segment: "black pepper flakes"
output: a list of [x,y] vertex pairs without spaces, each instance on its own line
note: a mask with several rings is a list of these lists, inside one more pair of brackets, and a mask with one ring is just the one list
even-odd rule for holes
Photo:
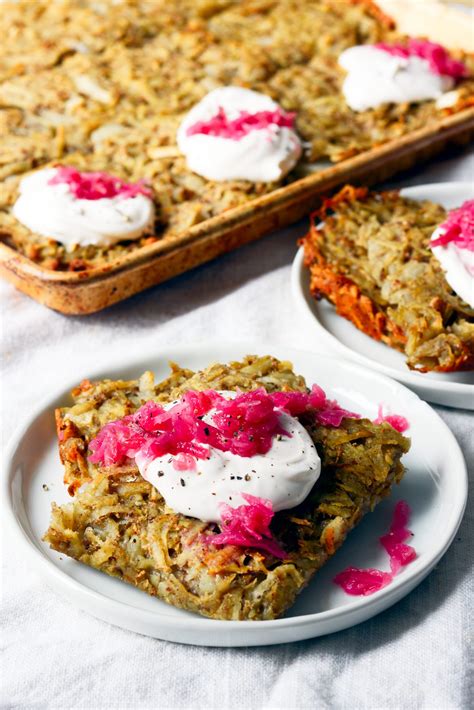
[[180,478],[180,483],[182,487],[183,485],[183,488],[186,484],[183,478]]

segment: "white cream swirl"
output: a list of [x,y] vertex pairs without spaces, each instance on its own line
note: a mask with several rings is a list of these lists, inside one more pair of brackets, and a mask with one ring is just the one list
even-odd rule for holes
[[351,109],[358,112],[377,107],[385,103],[400,103],[439,99],[447,91],[453,88],[455,82],[451,76],[437,74],[432,71],[427,60],[416,56],[402,57],[393,55],[382,49],[368,45],[361,45],[346,49],[339,57],[339,64],[347,73],[342,89],[346,102]]
[[302,144],[297,134],[291,128],[272,124],[267,127],[251,130],[244,136],[238,139],[196,133],[189,136],[188,131],[195,123],[211,120],[222,108],[229,120],[237,119],[242,111],[253,114],[263,111],[276,111],[280,106],[269,97],[261,93],[238,87],[229,86],[213,90],[194,106],[182,121],[177,134],[177,142],[180,149],[185,156],[189,168],[206,179],[218,181],[235,180],[248,180],[254,182],[272,182],[280,179],[294,167],[302,153]]
[[135,239],[152,230],[154,219],[154,205],[151,199],[141,193],[133,197],[118,196],[93,200],[79,199],[72,193],[67,183],[48,184],[58,171],[54,168],[46,168],[26,176],[20,183],[19,197],[13,207],[13,214],[19,222],[32,231],[42,236],[53,239],[69,247],[91,245],[108,247],[120,241]]
[[[321,468],[321,461],[309,434],[298,420],[286,414],[280,414],[280,424],[292,437],[280,436],[274,438],[271,448],[266,454],[249,457],[242,457],[227,451],[211,448],[209,459],[197,459],[197,467],[193,470],[176,470],[173,465],[173,456],[165,455],[148,462],[139,454],[135,457],[140,474],[159,491],[170,508],[179,513],[205,521],[219,522],[221,518],[219,503],[226,503],[234,508],[245,503],[242,492],[270,500],[274,511],[293,508],[305,499],[319,477]],[[212,410],[203,419],[212,423]],[[233,393],[221,393],[233,397]]]
[[[460,298],[461,298],[472,308],[474,308],[474,252],[464,248],[460,248],[455,242],[450,242],[445,245],[431,246],[432,252],[441,265],[447,282]],[[435,240],[444,232],[442,225],[436,229],[431,238],[431,242]]]

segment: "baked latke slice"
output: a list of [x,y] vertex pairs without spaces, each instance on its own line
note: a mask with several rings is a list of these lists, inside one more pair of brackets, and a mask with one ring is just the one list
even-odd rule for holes
[[[274,514],[271,533],[287,554],[283,560],[250,548],[227,545],[219,548],[203,541],[217,530],[217,525],[179,514],[167,507],[159,492],[142,478],[134,464],[99,469],[87,463],[88,444],[100,426],[117,417],[117,408],[129,406],[129,411],[136,409],[146,396],[143,381],[152,382],[148,373],[139,382],[105,382],[83,387],[76,395],[81,401],[69,409],[61,409],[58,419],[62,424],[75,420],[75,436],[60,442],[68,483],[78,477],[73,489],[84,480],[81,466],[88,470],[87,480],[71,502],[62,506],[53,505],[51,524],[44,538],[53,549],[129,583],[175,606],[213,618],[259,620],[276,618],[292,605],[297,595],[340,545],[362,517],[390,492],[391,485],[402,478],[404,470],[400,460],[409,447],[409,440],[386,423],[374,424],[365,419],[344,419],[338,428],[315,425],[311,420],[300,419],[311,435],[322,461],[321,476],[304,502],[297,507]],[[289,364],[270,358],[248,357],[241,363],[215,365],[198,374],[175,367],[170,378],[153,387],[152,398],[168,401],[184,390],[214,387],[250,389],[263,385],[268,391],[304,389],[304,380],[294,375]],[[63,444],[75,440],[70,450]]]
[[349,320],[367,335],[405,353],[409,367],[420,372],[434,371],[445,372],[474,369],[474,310],[459,297],[448,284],[440,265],[428,244],[434,231],[446,218],[447,212],[440,206],[428,201],[417,201],[402,197],[398,191],[377,193],[347,185],[335,196],[324,201],[321,208],[313,214],[310,230],[302,240],[305,264],[310,270],[310,291],[316,299],[324,297],[334,304],[338,313]]

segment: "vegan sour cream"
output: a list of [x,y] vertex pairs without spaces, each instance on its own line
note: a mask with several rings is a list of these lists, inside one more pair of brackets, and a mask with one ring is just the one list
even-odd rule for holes
[[[57,241],[69,248],[90,245],[108,247],[122,240],[137,239],[152,230],[155,214],[153,201],[140,186],[127,184],[108,175],[96,173],[80,173],[72,169],[59,167],[40,170],[25,177],[20,183],[19,196],[13,207],[13,214],[19,222],[37,234]],[[88,197],[78,197],[81,180],[89,186],[95,183],[102,187],[116,185],[116,189],[103,190],[110,196],[99,196],[90,189],[84,193]]]
[[302,153],[302,144],[293,127],[294,115],[283,112],[279,105],[266,95],[243,88],[230,86],[215,89],[206,95],[184,118],[178,130],[177,137],[178,146],[186,158],[189,168],[206,179],[218,181],[235,180],[248,180],[254,182],[272,182],[280,179],[294,167]]
[[[223,502],[235,507],[243,504],[242,492],[271,501],[274,512],[295,507],[305,499],[319,477],[321,468],[321,461],[309,434],[297,419],[281,412],[279,423],[291,436],[279,435],[273,439],[270,450],[262,455],[258,454],[250,457],[239,456],[232,452],[210,447],[208,459],[197,459],[197,464],[187,469],[176,470],[173,456],[166,455],[150,460],[138,453],[135,459],[141,475],[159,491],[170,508],[182,514],[211,522],[218,522],[221,518],[219,504]],[[212,423],[213,410],[204,416],[204,421]],[[220,392],[227,398],[235,397],[235,393]]]

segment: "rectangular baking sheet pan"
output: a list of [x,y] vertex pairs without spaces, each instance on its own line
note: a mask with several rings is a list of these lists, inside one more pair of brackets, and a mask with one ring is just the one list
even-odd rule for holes
[[284,187],[194,226],[175,238],[168,237],[130,253],[119,259],[102,267],[80,272],[56,272],[43,268],[4,243],[0,243],[0,274],[21,291],[43,304],[64,314],[89,314],[100,310],[259,238],[272,231],[290,224],[316,208],[320,197],[345,183],[372,185],[427,160],[450,146],[467,144],[474,137],[474,108],[468,108],[434,124],[329,167],[325,167]]

